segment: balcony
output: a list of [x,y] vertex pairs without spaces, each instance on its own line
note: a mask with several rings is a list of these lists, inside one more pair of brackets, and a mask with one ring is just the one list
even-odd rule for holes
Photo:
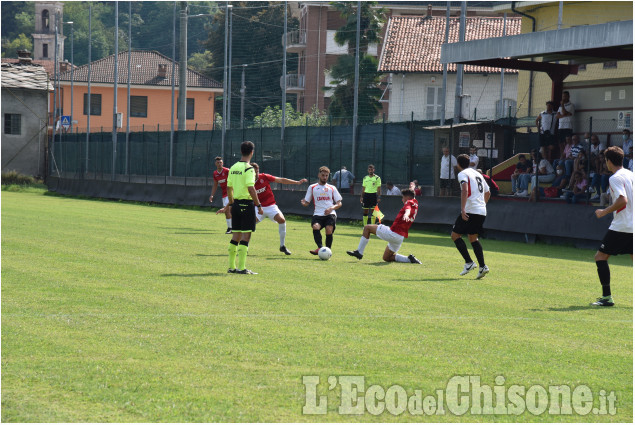
[[[305,74],[287,74],[286,77],[286,91],[290,93],[297,93],[304,92],[305,86]],[[284,85],[283,77],[281,76],[280,81],[281,89]]]
[[[287,53],[300,53],[306,49],[306,31],[300,30],[295,30],[287,33],[286,39]],[[285,35],[283,33],[281,42],[284,47],[284,39]]]

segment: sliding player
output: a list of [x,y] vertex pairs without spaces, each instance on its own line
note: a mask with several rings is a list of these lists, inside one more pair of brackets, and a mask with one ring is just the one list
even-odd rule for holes
[[257,223],[261,222],[263,218],[268,218],[279,224],[280,247],[280,251],[288,255],[292,253],[285,247],[286,231],[286,221],[284,216],[276,204],[274,195],[270,186],[270,182],[289,185],[299,185],[307,182],[307,179],[302,179],[299,181],[278,177],[263,173],[259,173],[259,165],[253,161],[251,165],[254,169],[256,180],[254,186],[263,210],[263,214],[256,213]]
[[418,209],[418,203],[415,197],[414,191],[410,189],[405,189],[401,191],[404,205],[399,212],[392,225],[389,227],[382,224],[376,225],[366,225],[357,250],[353,251],[347,251],[347,254],[355,257],[361,260],[365,249],[369,241],[371,232],[388,243],[383,255],[383,260],[387,262],[394,261],[404,263],[422,264],[412,253],[407,257],[396,253],[400,248],[404,238],[408,238],[408,231],[416,217]]
[[301,200],[301,204],[306,207],[313,201],[314,205],[314,213],[311,224],[315,242],[318,248],[309,252],[316,256],[319,250],[322,246],[322,240],[321,229],[324,228],[326,236],[326,246],[330,249],[332,245],[333,236],[336,226],[336,215],[335,210],[339,209],[342,205],[342,198],[336,187],[327,183],[330,173],[329,167],[323,166],[319,168],[318,183],[309,186],[305,198]]

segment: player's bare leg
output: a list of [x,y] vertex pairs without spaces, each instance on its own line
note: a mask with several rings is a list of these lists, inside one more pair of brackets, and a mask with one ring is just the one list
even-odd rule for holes
[[291,252],[287,249],[285,245],[286,235],[286,220],[283,214],[280,212],[275,215],[273,219],[279,224],[280,247],[280,251],[287,255],[291,255]]
[[329,225],[328,224],[325,228],[326,240],[326,246],[330,249],[332,245],[333,239],[333,234],[334,230],[333,226]]
[[323,245],[322,244],[321,226],[319,223],[314,223],[312,226],[314,238],[314,240],[318,248],[309,252],[312,253],[310,254],[317,255],[319,250]]
[[347,251],[347,254],[355,257],[361,260],[363,256],[363,253],[369,240],[371,234],[376,234],[377,229],[379,225],[366,225],[364,227],[362,236],[357,250],[353,251]]

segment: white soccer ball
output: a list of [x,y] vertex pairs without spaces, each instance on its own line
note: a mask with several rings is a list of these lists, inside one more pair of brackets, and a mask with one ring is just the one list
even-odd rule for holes
[[319,249],[318,253],[318,257],[322,260],[328,260],[331,258],[332,254],[331,250],[327,247],[323,247]]

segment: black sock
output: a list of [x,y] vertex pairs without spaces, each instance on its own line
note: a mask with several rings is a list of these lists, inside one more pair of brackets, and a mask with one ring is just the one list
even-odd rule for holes
[[373,221],[373,217],[371,212],[369,212],[368,215],[368,219],[367,224],[374,224]]
[[234,241],[233,238],[231,241],[230,239],[230,244],[237,245],[240,243],[238,241]]
[[333,240],[333,235],[331,234],[327,234],[326,237],[326,246],[329,248],[331,248]]
[[247,241],[241,240],[239,244],[242,245],[248,246],[249,245],[249,241]]
[[483,251],[483,249],[481,245],[479,240],[475,240],[477,241],[471,243],[474,252],[478,262],[481,268],[485,266]]
[[470,256],[466,245],[462,238],[457,238],[454,242],[459,252],[460,252],[464,259],[466,263],[471,263],[472,261],[471,257]]
[[598,274],[600,282],[602,286],[603,296],[611,296],[610,281],[610,271],[608,261],[603,260],[601,261],[596,261],[597,269]]
[[317,245],[319,249],[320,248],[323,246],[322,243],[322,236],[320,230],[315,230],[315,229],[313,230],[314,240]]

